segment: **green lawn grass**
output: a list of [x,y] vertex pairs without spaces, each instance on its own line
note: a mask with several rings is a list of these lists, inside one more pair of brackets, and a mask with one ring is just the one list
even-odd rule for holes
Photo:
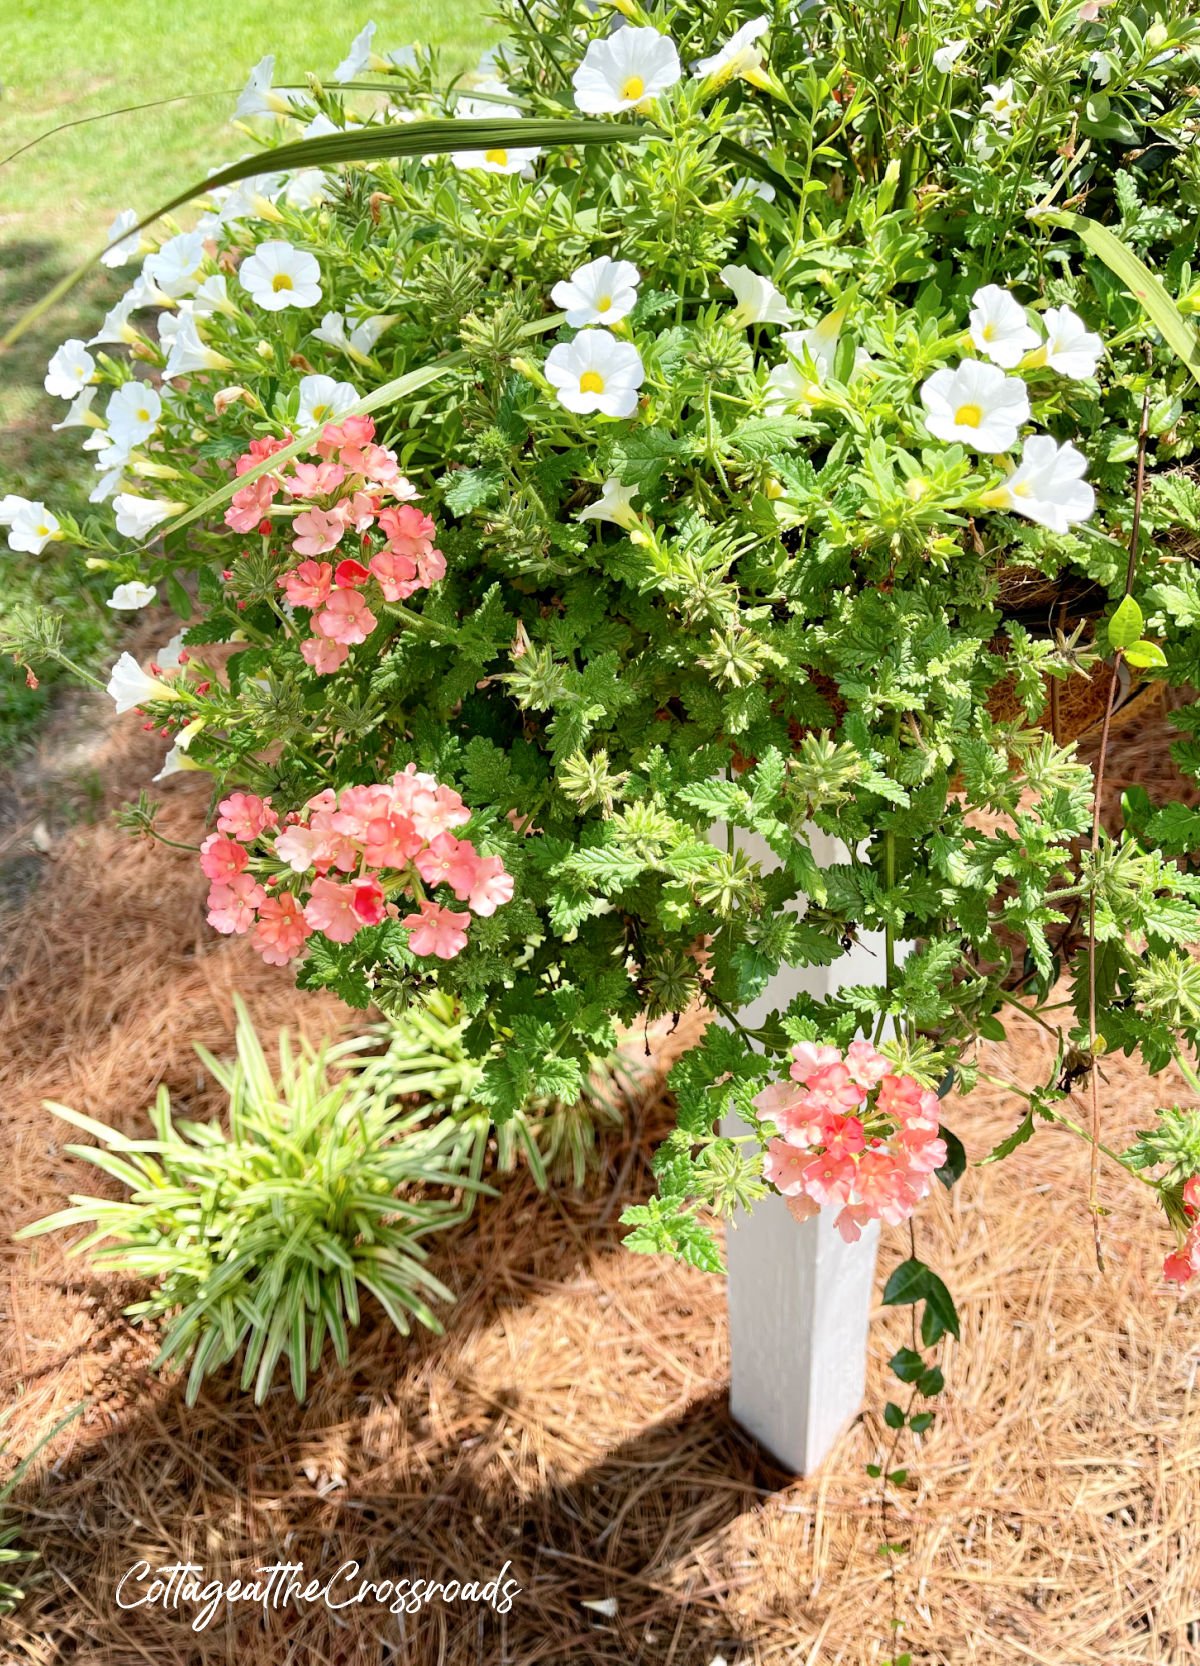
[[[230,122],[232,107],[251,67],[267,52],[276,53],[276,82],[301,82],[308,71],[328,76],[369,17],[379,24],[374,44],[385,52],[417,41],[437,48],[447,77],[473,66],[482,50],[499,37],[483,0],[366,0],[359,4],[284,8],[269,0],[0,0],[0,160],[62,123],[156,100],[197,96],[63,129],[0,166],[0,324],[7,324],[100,243],[116,211],[129,206],[141,213],[249,149],[248,140]],[[41,389],[46,361],[59,342],[73,335],[88,337],[134,271],[99,273],[0,359],[0,488],[67,508],[84,496],[92,475],[79,453],[80,432],[49,433],[66,408]],[[76,656],[86,660],[101,651],[113,622],[102,605],[107,586],[81,587],[70,555],[51,544],[41,559],[9,553],[0,534],[0,614],[23,600],[66,605],[68,634]],[[30,729],[48,693],[26,689],[23,673],[0,660],[0,756]]]

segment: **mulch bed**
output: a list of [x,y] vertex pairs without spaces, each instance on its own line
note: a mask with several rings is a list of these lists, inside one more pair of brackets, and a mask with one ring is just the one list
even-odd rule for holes
[[[917,1247],[951,1285],[964,1320],[963,1345],[943,1348],[947,1390],[885,1523],[865,1466],[884,1457],[885,1360],[907,1336],[908,1313],[881,1312],[873,1328],[868,1410],[813,1479],[786,1478],[731,1425],[722,1282],[621,1249],[620,1208],[652,1190],[648,1159],[671,1120],[660,1055],[635,1116],[604,1148],[585,1191],[544,1196],[517,1174],[435,1253],[434,1269],[459,1295],[443,1336],[402,1339],[368,1310],[348,1370],[327,1369],[301,1410],[283,1380],[259,1409],[221,1377],[187,1410],[179,1380],[152,1375],[153,1343],[120,1315],[132,1288],[65,1257],[57,1239],[13,1245],[11,1232],[94,1183],[41,1101],[52,1098],[133,1130],[162,1080],[194,1116],[219,1108],[190,1044],[230,1050],[236,989],[265,1033],[284,1022],[317,1038],[354,1019],[334,1002],[303,997],[241,944],[217,939],[202,922],[203,881],[185,853],[131,842],[104,823],[58,837],[37,890],[6,926],[0,968],[0,1102],[5,1156],[0,1183],[0,1405],[14,1456],[80,1399],[88,1403],[18,1490],[28,1539],[41,1555],[22,1608],[0,1624],[0,1660],[51,1666],[316,1666],[535,1666],[541,1662],[642,1666],[869,1663],[887,1659],[895,1611],[916,1665],[1181,1666],[1200,1650],[1200,1341],[1193,1312],[1158,1277],[1167,1234],[1142,1187],[1105,1177],[1105,1273],[1094,1262],[1085,1148],[1050,1127],[1003,1164],[976,1169],[918,1216]],[[225,1610],[201,1633],[181,1613],[116,1607],[116,1581],[136,1561],[195,1560],[223,1579],[283,1560],[327,1575],[351,1558],[370,1576],[487,1577],[507,1561],[523,1589],[507,1615],[440,1604],[396,1619],[378,1608]],[[1105,1138],[1118,1144],[1182,1087],[1108,1060],[1103,1087]],[[163,751],[129,719],[111,729],[96,758],[113,804],[137,794]],[[947,1113],[976,1160],[1020,1120],[1020,1102],[986,1086]],[[1109,779],[1168,779],[1162,721],[1116,737]],[[1007,1044],[986,1049],[989,1072],[1034,1081],[1049,1038],[1016,1024]],[[182,776],[164,786],[165,832],[187,838],[206,804],[202,779]],[[892,1586],[877,1546],[884,1537],[909,1544]],[[907,1234],[885,1235],[880,1274],[908,1253]]]

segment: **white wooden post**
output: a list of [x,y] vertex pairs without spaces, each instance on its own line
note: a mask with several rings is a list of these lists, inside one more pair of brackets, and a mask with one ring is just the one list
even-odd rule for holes
[[[879,1229],[873,1222],[855,1244],[844,1243],[834,1226],[834,1210],[825,1210],[802,1224],[793,1219],[782,1196],[770,1195],[734,1218],[727,1236],[728,1300],[731,1353],[730,1409],[734,1418],[788,1470],[806,1476],[816,1468],[860,1409],[865,1383],[867,1338]],[[803,992],[822,997],[847,984],[883,982],[884,948],[882,934],[866,934],[830,967],[782,967],[761,997],[738,1012],[739,1019],[752,1029]],[[844,845],[812,828],[809,835],[814,855],[823,868],[847,859]],[[738,846],[767,872],[780,864],[760,836],[737,830]],[[725,1122],[726,1133],[747,1132],[739,1119]],[[714,828],[713,841],[725,846],[726,829]]]

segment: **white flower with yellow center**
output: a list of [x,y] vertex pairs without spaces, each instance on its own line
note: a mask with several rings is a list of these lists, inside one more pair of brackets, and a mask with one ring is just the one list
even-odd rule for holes
[[989,118],[995,125],[1006,127],[1010,125],[1013,117],[1021,107],[1015,95],[1014,83],[1011,77],[1000,84],[986,84],[984,90],[986,96],[981,106],[981,114]]
[[274,54],[267,54],[253,68],[235,107],[235,117],[248,118],[266,115],[286,116],[295,114],[295,103],[292,95],[274,90],[272,84],[275,60]]
[[108,608],[118,611],[135,611],[141,609],[157,600],[157,592],[154,587],[138,581],[129,581],[116,586],[106,604]]
[[632,499],[641,489],[636,485],[627,487],[615,476],[607,479],[603,486],[600,498],[577,513],[575,519],[582,522],[591,520],[610,522],[628,530],[638,524],[638,516],[632,505]]
[[696,62],[692,67],[692,76],[698,78],[710,78],[719,85],[733,78],[756,74],[762,70],[762,53],[757,43],[770,27],[770,18],[761,16],[740,27],[721,48],[711,55]]
[[58,348],[49,361],[44,382],[46,392],[61,399],[74,400],[92,380],[95,372],[95,361],[82,340],[71,338]]
[[114,700],[117,716],[154,701],[177,700],[181,696],[171,685],[147,674],[129,652],[123,652],[113,667],[106,691]]
[[335,347],[361,362],[367,362],[378,340],[395,320],[395,315],[376,315],[363,318],[358,324],[349,327],[345,314],[329,312],[323,315],[321,326],[312,332],[315,338]]
[[967,39],[955,39],[947,42],[933,53],[932,61],[934,67],[940,74],[947,75],[952,74],[960,58],[969,45]]
[[134,209],[127,209],[119,212],[110,226],[107,235],[108,245],[100,257],[101,264],[114,269],[121,267],[137,254],[142,246],[142,235],[137,229],[139,217]]
[[243,262],[238,271],[240,281],[251,297],[264,310],[278,312],[292,307],[307,308],[318,305],[322,297],[320,265],[312,254],[298,249],[285,240],[275,239],[260,243],[253,254]]
[[58,423],[51,425],[52,431],[59,431],[74,427],[96,427],[100,425],[101,419],[89,410],[98,390],[95,385],[89,385],[82,390],[70,405],[66,416]]
[[231,369],[233,363],[223,355],[207,346],[201,338],[194,317],[189,315],[180,320],[171,343],[169,354],[162,375],[164,382],[207,369]]
[[47,544],[60,536],[60,523],[42,502],[29,500],[10,494],[0,504],[0,523],[8,527],[8,546],[12,551],[40,555]]
[[162,402],[158,391],[147,383],[132,379],[117,389],[109,400],[105,413],[111,444],[127,451],[152,436],[161,418]]
[[732,320],[739,326],[768,323],[788,323],[794,319],[794,311],[774,284],[767,278],[747,267],[738,265],[726,265],[717,276],[735,293],[738,303]]
[[299,428],[306,430],[335,421],[363,397],[353,385],[324,374],[314,374],[303,377],[299,384],[299,402],[297,421]]
[[636,410],[638,391],[644,379],[644,369],[638,349],[630,343],[620,341],[606,329],[586,328],[569,343],[559,343],[551,349],[544,366],[545,377],[555,387],[559,401],[565,408],[578,414],[600,413],[612,417],[628,417]]
[[607,37],[592,40],[572,78],[577,108],[585,114],[613,114],[633,108],[658,97],[681,79],[681,67],[678,52],[673,41],[652,27],[626,26]]
[[1084,380],[1094,376],[1097,365],[1104,352],[1104,345],[1100,337],[1087,329],[1085,324],[1069,306],[1046,309],[1042,319],[1046,329],[1045,362],[1054,370],[1072,380]]
[[[766,409],[770,414],[778,414],[792,407],[809,408],[822,397],[822,384],[833,376],[835,358],[845,311],[838,308],[815,326],[803,330],[784,332],[780,339],[791,358],[772,368],[768,375]],[[860,348],[856,357],[856,369],[867,362],[870,355]]]
[[949,443],[960,442],[986,454],[1009,451],[1016,442],[1020,426],[1030,418],[1030,405],[1025,385],[1018,378],[1007,376],[998,366],[976,360],[966,360],[953,371],[947,368],[934,372],[921,386],[920,395],[925,411],[926,426],[934,436]]
[[635,305],[640,274],[634,263],[602,256],[576,269],[570,279],[557,282],[550,293],[553,303],[566,312],[567,324],[576,329],[589,325],[614,323],[628,315]]
[[[507,175],[523,173],[541,154],[540,147],[511,147],[499,145],[481,150],[451,152],[451,162],[460,169]],[[482,119],[503,120],[519,118],[521,113],[517,107],[464,97],[456,103],[455,116],[461,119]]]
[[1066,533],[1072,526],[1088,520],[1095,507],[1095,493],[1084,478],[1087,460],[1070,441],[1059,446],[1049,435],[1033,435],[1025,440],[1019,465],[1000,486],[984,494],[981,501],[988,508],[1012,511],[1056,533]]
[[178,502],[143,498],[135,494],[122,492],[114,497],[113,504],[116,515],[116,529],[121,536],[142,541],[161,523],[182,510],[184,505]]
[[979,288],[973,296],[969,322],[970,335],[975,347],[995,364],[1006,369],[1013,369],[1028,351],[1038,346],[1040,338],[1028,323],[1024,309],[1007,290],[998,285],[990,284]]
[[155,252],[147,256],[143,266],[143,274],[164,296],[177,299],[193,291],[200,281],[201,269],[206,258],[203,233],[189,232],[170,238]]

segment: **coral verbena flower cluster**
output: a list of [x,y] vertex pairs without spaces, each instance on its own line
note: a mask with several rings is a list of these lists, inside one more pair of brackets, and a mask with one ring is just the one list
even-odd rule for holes
[[[281,822],[269,799],[237,791],[220,803],[217,828],[200,846],[200,866],[211,883],[207,903],[209,924],[223,934],[252,934],[252,942],[268,963],[282,966],[304,954],[307,941],[316,932],[337,945],[349,943],[362,929],[396,918],[408,931],[408,949],[417,956],[450,960],[465,948],[471,915],[490,916],[513,896],[513,882],[500,857],[481,854],[473,842],[454,833],[472,818],[460,795],[410,764],[388,782],[323,790]],[[453,894],[461,910],[435,900],[437,891]]]
[[[315,444],[316,461],[294,461],[285,469],[260,473],[235,493],[224,520],[235,531],[247,533],[257,528],[268,538],[274,530],[273,516],[291,516],[291,549],[301,560],[276,580],[292,609],[308,609],[313,635],[300,646],[304,659],[319,675],[332,673],[345,663],[351,646],[365,642],[378,623],[366,590],[374,582],[386,603],[397,603],[445,577],[445,559],[434,545],[435,523],[412,502],[417,489],[401,474],[395,452],[375,442],[373,418],[359,414],[325,426]],[[290,444],[290,437],[254,439],[236,464],[238,476],[249,473]],[[349,553],[355,537],[357,554]]]
[[933,1175],[947,1160],[947,1145],[939,1133],[938,1096],[909,1075],[895,1073],[889,1060],[868,1042],[858,1040],[843,1051],[830,1045],[802,1041],[793,1048],[788,1080],[768,1086],[754,1101],[756,1108],[776,1125],[780,1136],[770,1141],[764,1160],[764,1173],[802,1218],[825,1206],[838,1208],[836,1226],[846,1241],[857,1241],[865,1224],[876,1219],[895,1226],[909,1217],[931,1188]]
[[1180,1284],[1187,1284],[1200,1273],[1200,1175],[1193,1175],[1185,1184],[1182,1197],[1183,1209],[1190,1223],[1181,1243],[1164,1259],[1163,1274],[1169,1281]]

